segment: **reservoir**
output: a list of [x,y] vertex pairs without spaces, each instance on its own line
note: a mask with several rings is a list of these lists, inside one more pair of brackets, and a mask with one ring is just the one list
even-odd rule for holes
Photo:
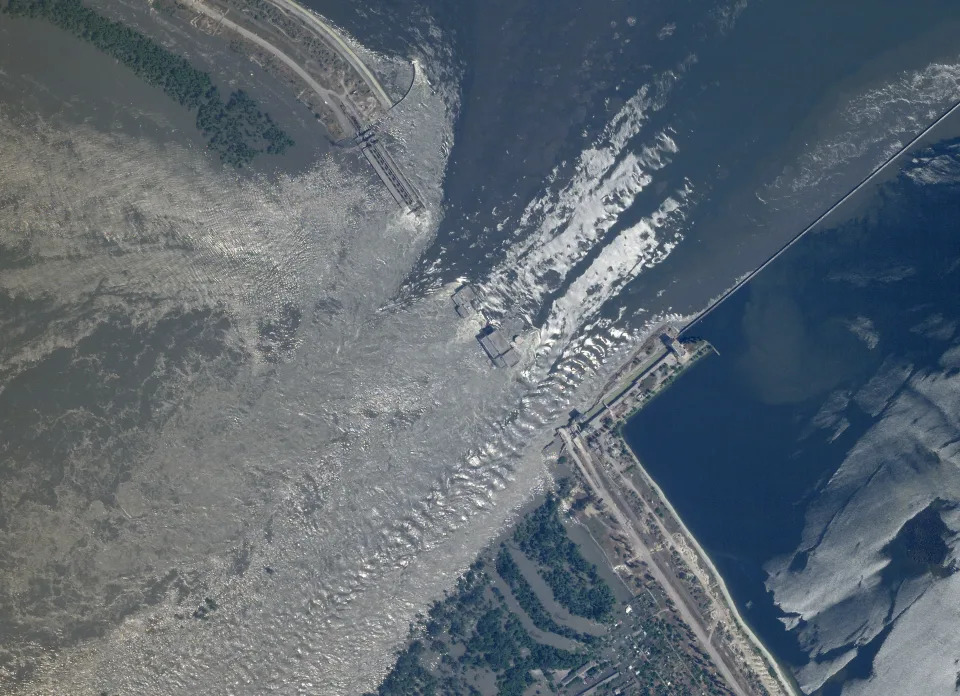
[[[356,40],[356,50],[401,102],[383,126],[384,142],[426,204],[425,215],[403,216],[362,153],[328,144],[297,96],[232,48],[226,37],[195,32],[188,24],[162,32],[224,88],[248,88],[297,142],[285,164],[262,158],[263,169],[240,175],[206,156],[193,114],[82,40],[38,21],[0,18],[0,681],[6,668],[28,682],[26,693],[358,693],[375,687],[392,662],[410,621],[454,583],[545,481],[541,451],[571,411],[590,403],[651,322],[701,309],[958,98],[957,2],[451,2],[449,0],[303,0]],[[633,442],[728,576],[748,617],[810,685],[842,667],[879,635],[879,656],[903,636],[900,619],[885,635],[894,586],[904,606],[922,608],[947,582],[928,582],[949,565],[943,528],[960,529],[950,502],[960,498],[949,468],[956,234],[936,211],[949,210],[950,184],[915,183],[850,217],[860,221],[808,239],[695,331],[720,348],[645,411]],[[882,443],[905,467],[865,480],[850,454],[888,420],[884,384],[911,382],[894,394],[906,429],[916,417],[930,420],[935,444],[896,430],[896,442]],[[450,307],[450,292],[467,282],[483,300],[483,316],[515,337],[518,365],[495,370],[477,344],[478,318],[458,318]],[[124,5],[143,31],[163,21],[145,2],[83,0],[106,11]],[[951,169],[950,154],[918,168],[926,182]],[[192,617],[208,596],[221,608],[204,621]],[[884,516],[842,501],[883,500]]]
[[[902,610],[903,593],[919,596],[951,574],[937,569],[947,564],[950,514],[937,511],[954,504],[950,495],[956,462],[958,342],[955,328],[960,317],[960,252],[955,223],[958,214],[957,141],[945,141],[914,155],[897,174],[869,191],[831,223],[807,236],[686,334],[709,339],[720,352],[700,363],[624,426],[625,438],[718,566],[744,615],[780,659],[793,666],[806,692],[854,693],[869,681],[884,640],[912,610]],[[843,584],[852,566],[861,576]],[[901,551],[917,564],[902,564]]]

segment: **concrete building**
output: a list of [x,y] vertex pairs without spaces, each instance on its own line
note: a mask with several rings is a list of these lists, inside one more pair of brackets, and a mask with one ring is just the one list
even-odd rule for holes
[[496,367],[511,367],[519,363],[519,357],[508,340],[499,329],[491,325],[487,325],[477,336],[478,341]]
[[456,312],[462,318],[467,318],[471,316],[480,309],[480,303],[477,295],[473,288],[469,285],[464,285],[457,289],[452,298]]
[[679,332],[673,327],[668,327],[661,335],[661,340],[670,352],[672,352],[680,363],[684,363],[689,359],[690,355],[685,346],[679,340]]

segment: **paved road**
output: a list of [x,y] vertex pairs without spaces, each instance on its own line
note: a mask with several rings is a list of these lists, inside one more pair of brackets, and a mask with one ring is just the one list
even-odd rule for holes
[[341,38],[333,28],[325,22],[317,15],[299,5],[292,0],[268,0],[279,9],[295,13],[315,29],[327,37],[334,47],[357,71],[367,83],[385,111],[392,109],[393,103],[377,79],[363,62]]
[[638,532],[634,521],[629,519],[625,511],[629,509],[629,505],[606,484],[605,476],[594,466],[592,455],[585,449],[578,438],[571,437],[567,429],[561,428],[560,433],[568,451],[597,495],[607,501],[607,506],[630,541],[637,558],[645,563],[649,571],[675,605],[676,610],[694,633],[724,679],[737,696],[752,696],[752,691],[744,688],[717,648],[712,642],[699,617],[689,607],[685,596],[681,594],[654,559],[649,549]]
[[207,6],[203,2],[196,0],[182,0],[188,7],[217,21],[229,30],[233,31],[259,46],[270,53],[289,67],[300,77],[324,100],[334,113],[346,133],[351,133],[355,130],[351,121],[338,105],[339,96],[320,85],[316,80],[291,58],[281,51],[275,46],[255,33],[235,23],[219,11]]
[[[676,533],[669,530],[663,518],[655,515],[654,519],[663,537],[675,539],[675,548],[710,595],[718,591],[722,598],[713,596],[726,621],[734,621],[739,625],[747,640],[763,657],[748,654],[747,658],[753,668],[762,680],[766,679],[765,670],[772,665],[776,674],[772,675],[778,685],[764,684],[773,694],[780,688],[787,694],[796,694],[792,683],[774,657],[736,611],[736,605],[719,572],[713,564],[709,556],[699,545],[696,539],[685,526],[662,491],[643,469],[635,456],[632,458],[651,493],[669,512],[667,517],[675,521],[682,531],[679,541]],[[648,496],[642,494],[627,475],[618,479],[628,492],[632,492],[639,500],[649,500]]]
[[812,222],[758,267],[738,282],[713,303],[687,323],[681,331],[686,331],[710,314],[741,288],[745,286],[755,277],[794,245],[809,232],[816,227],[833,212],[862,189],[898,159],[906,153],[945,120],[960,109],[960,99],[905,145],[879,165],[853,188],[831,205]]

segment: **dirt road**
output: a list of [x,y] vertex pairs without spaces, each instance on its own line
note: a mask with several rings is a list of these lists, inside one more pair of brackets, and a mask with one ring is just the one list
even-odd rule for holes
[[282,62],[292,70],[312,89],[317,93],[329,107],[346,133],[354,132],[354,126],[346,114],[339,105],[339,97],[321,85],[305,70],[291,58],[275,46],[255,33],[239,25],[231,20],[223,13],[206,5],[200,0],[181,0],[185,5],[195,11],[205,15],[216,21],[230,31],[234,32],[265,50]]
[[310,26],[323,35],[331,45],[361,76],[368,85],[386,112],[394,105],[378,80],[362,61],[332,27],[325,22],[317,15],[301,6],[292,0],[268,0],[278,9],[295,14]]

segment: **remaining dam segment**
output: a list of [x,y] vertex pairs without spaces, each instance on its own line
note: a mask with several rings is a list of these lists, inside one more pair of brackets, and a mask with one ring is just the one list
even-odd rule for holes
[[831,214],[877,177],[886,169],[909,151],[948,118],[960,109],[960,100],[956,100],[951,106],[913,138],[877,166],[839,199],[833,203],[815,219],[750,273],[745,276],[686,324],[680,331],[683,332],[704,319],[741,288],[743,287],[792,247],[811,231],[817,227]]
[[480,346],[495,366],[503,368],[512,367],[519,363],[521,358],[502,328],[491,324],[484,315],[480,299],[473,287],[469,285],[463,285],[457,289],[451,298],[456,312],[460,317],[466,319],[478,314],[484,326],[476,336]]
[[230,32],[247,46],[252,58],[291,81],[305,86],[298,98],[312,109],[334,139],[358,146],[398,205],[410,213],[423,208],[420,197],[379,138],[375,125],[395,106],[384,88],[371,71],[330,25],[308,10],[289,0],[180,0],[182,6],[197,14],[190,23],[210,33]]
[[793,682],[743,621],[717,569],[625,443],[619,432],[620,425],[702,358],[715,350],[704,340],[680,340],[677,326],[664,325],[640,346],[623,368],[610,379],[597,403],[585,413],[572,412],[569,425],[558,430],[558,438],[547,450],[560,452],[575,464],[584,485],[596,497],[607,535],[625,544],[633,558],[623,564],[611,561],[622,574],[649,573],[662,588],[737,696],[788,695],[796,694]]
[[413,187],[402,173],[387,149],[380,141],[373,129],[369,129],[357,135],[356,140],[360,146],[363,153],[397,203],[409,212],[416,212],[423,207],[422,202]]
[[682,523],[662,493],[614,431],[581,432],[563,427],[559,432],[564,446],[562,451],[576,466],[584,483],[600,501],[607,534],[626,543],[633,558],[616,567],[623,574],[650,574],[664,590],[678,613],[688,625],[699,643],[738,696],[793,696],[796,692],[791,680],[744,623],[712,562]]
[[496,367],[512,367],[519,363],[518,355],[500,329],[488,324],[477,336],[479,343]]

